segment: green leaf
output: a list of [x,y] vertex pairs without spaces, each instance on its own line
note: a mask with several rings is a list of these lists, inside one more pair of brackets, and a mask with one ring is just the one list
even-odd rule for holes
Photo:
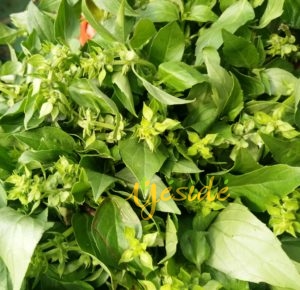
[[122,74],[121,72],[115,72],[112,77],[112,81],[115,85],[114,87],[116,95],[121,103],[130,113],[136,117],[137,117],[135,110],[135,108],[131,89],[129,81],[127,76]]
[[228,180],[228,184],[230,196],[234,198],[241,197],[246,201],[250,203],[251,208],[262,211],[265,211],[267,206],[277,197],[282,197],[291,192],[300,185],[300,167],[291,167],[287,165],[277,164],[278,165],[265,166],[257,170],[241,175],[233,175],[229,174],[225,176]]
[[157,65],[163,62],[174,61],[181,61],[184,52],[185,44],[185,38],[183,33],[179,25],[175,22],[171,22],[160,29],[155,36],[151,45],[150,52],[150,58],[153,63]]
[[202,263],[206,260],[207,260],[210,255],[211,249],[210,251],[210,247],[206,238],[206,233],[201,231],[189,230],[184,232],[180,239],[180,244],[181,250],[185,258],[196,265],[199,270],[200,268]]
[[80,26],[81,2],[76,5],[69,5],[67,0],[62,0],[59,7],[54,26],[55,32],[55,38],[62,41],[70,46],[77,40],[77,48],[79,49],[80,44],[78,39],[80,34]]
[[93,197],[96,202],[100,197],[104,191],[105,192],[112,184],[114,184],[117,179],[111,176],[94,171],[87,169],[85,169],[89,182],[91,185],[93,193]]
[[36,246],[45,231],[51,227],[52,223],[45,223],[40,220],[34,219],[28,216],[23,215],[10,208],[0,208],[0,256],[7,268],[8,268],[13,286],[13,290],[20,290],[24,278],[32,256]]
[[247,40],[241,37],[233,35],[225,30],[222,30],[222,34],[224,43],[223,51],[225,60],[230,64],[237,67],[242,67],[251,68],[256,67],[259,63],[259,55],[257,50],[254,44]]
[[[121,1],[124,1],[122,0],[94,0],[94,2],[99,8],[107,11],[114,15],[117,15],[119,11],[119,9],[121,5]],[[135,16],[137,15],[135,11],[131,8],[129,4],[125,1],[125,15],[128,16]]]
[[209,229],[209,238],[212,249],[212,253],[207,263],[211,266],[234,278],[256,283],[263,282],[276,286],[298,289],[300,284],[300,276],[292,262],[281,248],[281,244],[267,226],[259,220],[243,205],[231,203],[219,215],[217,219]]
[[0,45],[5,45],[9,43],[12,43],[20,33],[20,31],[10,28],[2,23],[0,23]]
[[69,87],[69,91],[72,99],[80,106],[87,108],[100,109],[102,113],[111,113],[118,116],[118,110],[116,104],[107,96],[96,87],[90,80],[84,79],[75,79]]
[[175,21],[179,19],[179,11],[178,7],[175,3],[165,0],[156,0],[150,2],[144,7],[137,11],[138,12],[140,17],[142,18],[151,20],[153,22],[170,22]]
[[201,31],[196,46],[196,65],[201,65],[203,61],[203,56],[202,52],[205,47],[213,47],[217,49],[221,46],[223,42],[222,35],[223,28],[229,32],[233,33],[239,28],[249,21],[253,19],[255,16],[253,9],[249,2],[246,0],[240,0],[232,5],[222,13],[218,20],[211,25],[211,27]]
[[283,13],[281,19],[291,27],[298,29],[300,28],[300,2],[292,0],[285,0],[284,2]]
[[177,230],[175,225],[170,216],[171,215],[168,215],[166,223],[166,235],[165,242],[166,256],[158,263],[160,264],[164,263],[175,255],[177,248],[178,239],[177,236]]
[[62,150],[68,152],[70,152],[74,150],[76,146],[75,142],[71,136],[60,128],[43,126],[45,127],[30,130],[14,134],[15,137],[29,146],[33,149],[38,150],[51,150],[49,149],[58,150]]
[[262,17],[261,18],[258,26],[256,27],[259,28],[263,28],[267,26],[271,21],[277,18],[282,15],[283,11],[283,7],[285,0],[268,0],[267,6]]
[[145,142],[140,142],[136,139],[127,139],[119,143],[120,153],[124,163],[130,170],[137,179],[140,185],[142,192],[145,193],[145,181],[152,179],[156,172],[158,172],[167,157],[158,148],[154,153],[150,150]]
[[190,88],[196,84],[201,83],[208,79],[204,76],[194,68],[182,62],[172,62],[166,62],[159,65],[158,74],[158,78],[163,82],[178,91],[183,91]]
[[122,254],[129,246],[125,233],[125,227],[133,228],[135,231],[136,238],[140,239],[142,235],[142,227],[139,219],[127,201],[120,197],[116,196],[110,196],[101,203],[97,210],[92,223],[92,231],[99,253],[98,259],[108,266],[117,268]]
[[269,135],[261,134],[260,134],[265,144],[269,149],[272,154],[272,155],[276,162],[284,164],[287,164],[291,166],[299,166],[300,168],[300,151],[299,153],[300,140],[298,139],[286,140],[282,140],[278,138]]
[[156,33],[157,32],[153,22],[148,19],[141,19],[136,23],[132,38],[130,39],[130,43],[132,47],[136,49],[141,48],[149,42],[149,41]]
[[170,105],[178,105],[190,103],[194,101],[195,100],[191,100],[181,99],[173,96],[157,87],[153,85],[149,82],[143,78],[139,75],[138,75],[136,71],[134,70],[135,75],[140,79],[143,85],[150,95],[157,100],[163,104]]
[[281,241],[282,243],[282,247],[287,254],[293,261],[300,262],[300,239],[298,238],[285,238]]
[[185,20],[201,22],[207,22],[211,21],[213,22],[217,20],[218,19],[217,15],[213,12],[212,13],[211,7],[204,5],[193,5],[187,13],[187,14],[184,18]]
[[2,183],[0,183],[0,208],[6,207],[7,205],[7,196],[6,192]]
[[97,33],[97,38],[99,38],[99,40],[98,40],[103,47],[107,48],[111,47],[116,40],[116,38],[105,28],[100,24],[99,23],[95,16],[90,9],[89,5],[87,3],[88,0],[82,0],[82,12],[84,16],[89,23],[95,30]]
[[234,120],[243,108],[243,95],[239,83],[235,77],[220,66],[220,60],[219,56],[217,52],[214,48],[205,48],[203,52],[205,62],[210,82],[212,86],[213,98],[214,102],[218,108],[218,113],[224,115],[228,115],[230,120]]
[[11,290],[13,289],[11,281],[8,270],[1,258],[0,260],[0,289],[7,290]]
[[36,31],[42,41],[43,40],[54,41],[54,27],[52,19],[47,15],[40,11],[34,3],[30,1],[27,10],[28,11],[27,16],[27,20],[30,34],[34,29]]

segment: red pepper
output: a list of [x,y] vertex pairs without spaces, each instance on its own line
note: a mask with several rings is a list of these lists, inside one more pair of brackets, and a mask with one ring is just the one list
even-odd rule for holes
[[81,21],[80,28],[80,44],[83,46],[88,40],[93,38],[96,33],[96,32],[88,22],[88,21],[84,19]]

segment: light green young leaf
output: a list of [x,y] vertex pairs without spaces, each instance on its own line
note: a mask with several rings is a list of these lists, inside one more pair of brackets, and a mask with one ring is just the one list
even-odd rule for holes
[[179,10],[177,5],[173,2],[165,0],[156,0],[148,3],[146,7],[139,10],[138,12],[141,18],[145,19],[149,19],[153,22],[170,22],[175,21],[179,19]]
[[257,28],[263,28],[267,26],[271,21],[277,18],[282,15],[283,11],[283,7],[285,0],[268,0],[268,3],[263,15],[260,20],[259,25],[258,24]]
[[[94,0],[94,2],[99,8],[107,11],[114,15],[117,15],[119,11],[120,5],[121,7],[121,1],[123,0]],[[128,16],[137,16],[136,12],[132,9],[130,5],[125,0],[125,15]]]
[[297,290],[300,284],[300,276],[292,262],[281,248],[281,244],[267,226],[259,220],[243,205],[232,203],[220,213],[217,219],[209,229],[209,238],[212,249],[212,253],[207,263],[211,266],[234,278],[256,283],[263,282],[276,286],[289,288]]
[[175,225],[170,216],[171,215],[168,215],[166,223],[166,233],[165,242],[166,256],[158,263],[160,264],[164,263],[168,260],[175,255],[177,247],[178,240],[177,235],[177,230]]
[[193,5],[190,10],[184,18],[184,20],[186,20],[202,22],[216,21],[218,19],[217,15],[213,12],[212,12],[211,8],[205,5]]
[[45,231],[51,227],[52,223],[45,223],[40,220],[34,219],[28,216],[23,215],[10,208],[5,207],[0,209],[0,256],[9,271],[14,290],[20,290],[24,278],[32,256],[36,246]]
[[161,81],[179,91],[183,91],[190,88],[196,84],[201,83],[208,79],[204,76],[194,68],[182,62],[177,62],[173,61],[171,62],[166,62],[159,65],[158,73],[158,77]]
[[275,198],[282,197],[291,192],[300,185],[300,167],[292,167],[282,164],[276,164],[278,165],[265,166],[257,170],[241,175],[233,175],[229,174],[225,176],[228,180],[228,184],[230,196],[234,198],[240,197],[247,202],[248,202],[250,207],[256,210],[265,211],[267,207]]
[[157,32],[153,22],[148,19],[140,19],[136,24],[133,34],[132,38],[130,40],[130,44],[132,47],[137,49],[143,47],[155,34]]
[[0,260],[0,289],[7,290],[11,290],[13,289],[11,281],[8,270],[1,258]]
[[217,49],[221,46],[223,42],[222,35],[222,30],[224,29],[232,33],[242,26],[250,20],[252,20],[255,16],[253,9],[249,2],[246,0],[240,0],[232,5],[224,11],[217,21],[213,23],[210,27],[204,30],[200,31],[200,35],[197,41],[196,48],[196,65],[201,65],[203,62],[203,56],[202,52],[205,47],[213,47]]
[[47,15],[41,11],[39,9],[32,1],[30,1],[28,7],[27,20],[29,31],[30,34],[34,29],[36,31],[42,41],[43,40],[54,41],[54,27],[52,19]]
[[7,26],[1,23],[0,24],[0,43],[1,45],[10,43],[15,40],[15,39],[20,33],[20,31],[10,28]]
[[145,194],[146,190],[145,181],[152,179],[156,172],[158,172],[167,157],[158,149],[154,153],[150,150],[145,142],[140,142],[136,139],[126,139],[128,140],[121,141],[119,145],[120,151],[121,156],[126,166],[127,166],[137,179],[140,185],[141,190]]
[[150,59],[157,65],[163,62],[174,61],[181,61],[184,52],[185,44],[185,38],[183,33],[177,22],[170,22],[159,30],[153,40],[150,50]]

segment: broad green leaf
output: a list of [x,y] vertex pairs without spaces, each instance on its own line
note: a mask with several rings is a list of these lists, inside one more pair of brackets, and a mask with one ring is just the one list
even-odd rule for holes
[[140,79],[143,85],[150,95],[157,100],[163,104],[170,105],[178,105],[190,103],[194,101],[195,100],[191,100],[181,99],[173,96],[159,88],[153,85],[145,79],[138,75],[136,71],[134,70],[135,75]]
[[225,60],[230,64],[237,67],[241,67],[252,68],[257,66],[259,62],[259,55],[257,50],[254,44],[247,40],[242,37],[236,36],[230,33],[223,29],[222,34],[224,43],[223,50]]
[[45,223],[39,220],[21,214],[10,208],[5,207],[0,209],[0,256],[9,271],[14,290],[20,290],[24,278],[32,256],[36,246],[45,231],[51,227],[52,223]]
[[158,78],[163,82],[178,91],[183,91],[190,88],[196,84],[201,83],[208,79],[194,68],[182,62],[172,62],[166,62],[159,65],[158,74]]
[[263,28],[267,26],[271,21],[279,17],[283,12],[283,8],[285,0],[268,0],[267,6],[262,17],[261,18],[259,24],[257,28]]
[[115,196],[110,196],[101,203],[97,210],[92,223],[92,234],[98,249],[99,256],[98,259],[108,266],[117,268],[122,254],[129,246],[125,233],[125,227],[133,228],[137,239],[140,239],[142,235],[142,227],[139,219],[127,201],[121,197]]
[[5,290],[11,290],[13,289],[11,280],[9,274],[8,270],[1,258],[0,261],[0,289]]
[[252,20],[255,16],[253,9],[249,2],[246,0],[240,0],[229,7],[224,11],[217,21],[213,23],[210,27],[204,30],[200,31],[200,35],[197,41],[196,48],[196,65],[201,65],[203,62],[203,56],[202,52],[205,47],[213,47],[217,49],[221,46],[223,42],[222,35],[223,28],[229,32],[233,33],[239,28],[245,24],[250,20]]
[[61,129],[56,127],[49,127],[45,126],[40,128],[30,130],[14,134],[14,137],[23,142],[29,146],[33,149],[38,150],[51,150],[49,149],[58,150],[62,150],[68,152],[74,151],[76,144],[72,137]]
[[181,159],[175,162],[174,161],[174,165],[172,169],[172,172],[177,173],[200,173],[202,170],[199,169],[194,162],[191,161],[186,159]]
[[54,13],[56,13],[58,8],[61,1],[62,0],[40,0],[38,3],[38,7],[43,11]]
[[148,19],[140,19],[136,24],[133,34],[132,38],[130,40],[130,44],[133,48],[137,49],[142,47],[147,44],[147,43],[155,34],[157,32],[153,22]]
[[38,8],[34,3],[30,1],[28,6],[27,21],[29,29],[29,32],[36,31],[42,41],[43,40],[54,41],[54,27],[52,19],[47,15],[38,9]]
[[261,136],[265,144],[269,149],[272,154],[272,155],[276,162],[284,164],[287,164],[291,166],[296,166],[300,167],[300,150],[299,152],[300,144],[300,139],[284,140],[280,139],[269,135],[261,134]]
[[243,108],[243,96],[242,91],[238,82],[236,78],[230,73],[220,66],[220,60],[219,56],[217,52],[214,48],[205,48],[203,52],[205,64],[206,64],[209,80],[212,86],[212,97],[214,102],[218,109],[218,113],[222,115],[228,115],[230,120],[234,120]]
[[207,263],[211,266],[234,278],[256,283],[263,282],[276,286],[285,287],[297,290],[300,284],[300,276],[292,262],[281,248],[281,244],[267,226],[259,220],[243,205],[231,203],[221,212],[216,220],[209,229],[208,237],[212,248],[212,253]]
[[177,5],[173,2],[165,0],[155,0],[150,2],[144,7],[139,10],[138,11],[140,17],[144,19],[148,19],[152,21],[153,22],[170,22],[175,21],[179,19],[179,10]]
[[282,242],[282,246],[285,251],[287,254],[292,260],[297,262],[300,263],[300,239],[298,238],[287,238],[289,237],[285,238],[280,242]]
[[160,29],[155,36],[151,45],[150,52],[150,58],[154,64],[158,65],[163,62],[174,61],[181,61],[184,52],[185,44],[185,38],[183,33],[177,22],[171,22]]
[[184,17],[185,20],[201,22],[207,22],[211,21],[213,22],[217,20],[218,19],[217,15],[213,12],[212,11],[210,7],[205,5],[193,5],[189,11],[187,11],[187,15],[185,16]]
[[7,195],[3,185],[1,181],[0,186],[0,208],[6,207],[7,205]]
[[7,171],[11,171],[15,168],[16,164],[16,161],[12,159],[10,155],[8,153],[9,148],[1,146],[0,147],[0,160],[1,160],[0,164],[0,168],[1,168]]
[[93,197],[95,201],[97,201],[105,190],[107,190],[116,180],[114,177],[98,172],[87,169],[85,169],[89,182],[91,185],[93,193]]
[[0,23],[0,43],[1,45],[5,45],[9,43],[12,43],[15,39],[20,33],[19,31],[14,29],[10,28],[2,23]]
[[127,76],[122,74],[121,72],[115,72],[112,77],[112,82],[116,85],[114,86],[116,95],[123,106],[133,115],[137,117],[135,110],[134,102],[130,85],[129,81]]
[[23,66],[22,63],[13,61],[8,61],[6,62],[0,66],[0,79],[5,80],[4,77],[10,76],[13,75],[20,75],[22,74],[22,70]]
[[69,88],[69,91],[72,99],[80,106],[87,108],[100,109],[102,113],[111,113],[118,116],[118,110],[116,104],[107,96],[96,87],[90,80],[84,79],[78,79],[73,81]]
[[140,188],[145,195],[145,181],[152,179],[156,172],[160,169],[167,157],[158,149],[153,152],[147,146],[146,142],[140,142],[136,139],[127,139],[119,143],[120,153],[124,163],[130,170],[137,179],[140,184]]
[[283,13],[281,19],[291,27],[298,29],[300,28],[300,3],[299,1],[291,0],[285,0],[284,2]]
[[87,0],[82,0],[82,12],[84,16],[92,27],[94,28],[97,33],[97,37],[94,40],[98,38],[100,43],[102,47],[108,48],[112,46],[112,45],[116,40],[116,38],[105,28],[100,24],[99,23],[95,16],[90,9]]
[[[121,1],[123,0],[94,0],[93,2],[101,9],[105,10],[113,14],[113,15],[117,15],[119,11],[120,5],[121,7]],[[125,2],[125,15],[128,16],[134,16],[138,15],[136,13],[127,2],[126,0]]]
[[168,215],[166,223],[166,231],[165,242],[166,256],[158,263],[160,264],[164,263],[168,260],[175,255],[177,247],[178,240],[177,235],[177,230],[175,225],[170,216],[171,215]]
[[300,167],[292,167],[282,164],[276,164],[278,165],[265,166],[257,170],[241,175],[233,175],[229,174],[225,176],[228,180],[228,184],[230,196],[234,198],[240,197],[247,202],[251,208],[261,211],[265,211],[267,206],[275,199],[282,197],[291,192],[300,185]]
[[235,164],[234,165],[231,169],[230,171],[241,173],[247,173],[263,167],[255,160],[253,155],[251,151],[246,148],[242,148],[238,150],[235,160]]
[[80,33],[80,24],[81,4],[73,5],[68,4],[68,0],[62,0],[59,7],[54,26],[55,32],[55,38],[70,46],[77,40],[78,49],[80,45],[78,40]]
[[182,236],[180,238],[180,244],[181,250],[185,258],[196,265],[199,270],[200,268],[202,263],[206,260],[207,260],[210,255],[211,250],[207,240],[206,237],[206,233],[201,231],[189,230],[184,232]]

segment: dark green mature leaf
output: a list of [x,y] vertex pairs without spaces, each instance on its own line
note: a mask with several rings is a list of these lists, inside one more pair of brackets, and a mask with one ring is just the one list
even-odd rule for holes
[[38,9],[36,5],[32,2],[29,2],[27,15],[27,19],[29,30],[29,32],[36,31],[42,41],[43,40],[54,41],[54,35],[53,22],[51,18],[47,15]]
[[232,65],[237,67],[241,67],[252,68],[257,66],[259,62],[259,55],[257,50],[254,44],[247,40],[241,37],[233,35],[225,30],[223,30],[222,33],[224,44],[223,50],[224,56],[227,62]]
[[289,0],[285,0],[284,2],[283,13],[281,18],[283,19],[285,23],[294,28],[299,29],[300,27],[300,3],[299,1]]
[[58,150],[62,150],[68,152],[70,152],[74,150],[76,146],[74,139],[68,134],[59,128],[53,127],[49,127],[45,126],[40,128],[30,130],[14,134],[15,137],[29,146],[33,149],[38,150],[51,150],[49,149]]
[[282,242],[282,247],[287,254],[292,260],[297,262],[300,263],[300,239],[298,238],[290,238],[286,237],[288,238],[284,238],[280,241]]
[[145,181],[152,179],[155,174],[160,169],[167,157],[158,149],[153,152],[147,146],[146,142],[140,142],[136,139],[130,139],[119,142],[120,153],[122,158],[125,164],[135,176],[140,184],[140,188],[145,195]]
[[173,62],[166,62],[159,65],[158,74],[159,79],[166,84],[178,91],[183,91],[190,88],[195,85],[203,82],[207,80],[207,78],[195,69],[185,63],[172,61]]
[[104,113],[110,113],[118,116],[118,109],[115,103],[107,96],[96,87],[90,80],[84,79],[77,79],[79,80],[74,80],[69,88],[70,94],[73,100],[80,106],[87,107],[85,108],[100,109]]
[[291,167],[287,165],[278,164],[271,166],[265,166],[257,170],[241,175],[234,175],[228,174],[227,176],[230,196],[234,198],[241,197],[244,201],[250,202],[249,207],[255,210],[265,211],[268,205],[277,197],[282,197],[291,192],[300,185],[300,167]]
[[232,33],[242,26],[250,20],[252,20],[255,16],[253,9],[249,2],[246,0],[239,0],[224,11],[217,21],[212,24],[209,28],[201,31],[199,37],[197,41],[196,53],[196,65],[201,65],[203,61],[203,56],[202,52],[205,47],[213,47],[217,49],[221,46],[223,42],[222,35],[222,30],[224,29]]
[[178,7],[175,3],[165,0],[156,0],[148,3],[146,7],[144,7],[138,11],[139,14],[141,18],[148,19],[152,21],[153,22],[170,22],[175,21],[179,19],[179,11]]
[[217,219],[209,229],[209,239],[212,249],[212,253],[208,262],[209,265],[225,273],[231,277],[238,279],[256,283],[265,282],[275,286],[285,287],[297,290],[300,283],[300,276],[292,262],[281,248],[281,245],[272,232],[243,205],[232,203],[220,213]]
[[140,48],[146,44],[155,34],[157,32],[153,22],[148,19],[140,19],[136,24],[133,34],[132,38],[130,39],[130,43],[133,48]]
[[206,233],[201,231],[189,230],[184,232],[180,239],[180,244],[181,250],[185,258],[196,265],[199,270],[201,265],[205,260],[207,260],[210,255],[211,249],[210,251],[210,247],[206,238]]
[[141,80],[143,85],[150,95],[163,104],[170,105],[178,105],[190,103],[194,101],[194,100],[181,99],[173,96],[161,89],[153,85],[145,79],[138,75],[136,71],[134,69],[134,72],[139,79]]
[[79,49],[79,40],[78,40],[80,33],[80,25],[81,3],[77,3],[77,5],[70,5],[67,0],[62,0],[60,4],[54,27],[55,31],[55,38],[62,41],[66,43],[72,47],[74,42],[77,40],[77,46]]
[[0,256],[7,268],[8,268],[13,286],[13,290],[20,290],[24,278],[35,248],[43,233],[52,226],[52,224],[43,222],[40,220],[31,218],[31,217],[23,215],[8,207],[0,208]]
[[122,254],[129,246],[125,233],[125,227],[134,228],[137,239],[140,239],[142,234],[142,227],[139,219],[127,201],[120,197],[116,196],[110,196],[101,203],[97,210],[92,223],[92,234],[94,237],[98,250],[99,256],[98,254],[98,259],[110,267],[117,268]]
[[299,152],[300,144],[300,140],[296,139],[290,140],[283,140],[269,135],[261,134],[261,136],[265,144],[269,149],[272,154],[273,158],[279,163],[286,164],[293,166],[300,166],[300,150]]
[[183,33],[179,25],[175,22],[171,22],[159,30],[153,40],[150,50],[150,57],[151,61],[157,65],[163,62],[174,61],[181,61],[183,55],[185,44],[185,38]]

